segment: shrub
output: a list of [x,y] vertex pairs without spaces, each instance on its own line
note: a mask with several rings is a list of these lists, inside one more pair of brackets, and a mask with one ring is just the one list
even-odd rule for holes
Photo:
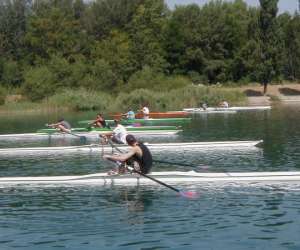
[[56,89],[55,83],[56,81],[54,74],[45,66],[41,66],[43,67],[33,68],[28,70],[25,74],[24,93],[28,96],[30,100],[35,101],[41,100],[46,97],[53,95],[55,93]]
[[285,87],[287,88],[279,88],[279,91],[281,94],[289,96],[300,95],[300,91],[295,89],[289,88]]
[[49,105],[58,106],[71,109],[76,111],[95,110],[99,110],[102,112],[108,111],[108,106],[112,103],[112,99],[110,95],[100,92],[94,92],[83,89],[75,90],[69,89],[65,89],[51,97],[47,100]]
[[6,94],[6,89],[1,86],[0,87],[0,105],[1,105],[5,104]]

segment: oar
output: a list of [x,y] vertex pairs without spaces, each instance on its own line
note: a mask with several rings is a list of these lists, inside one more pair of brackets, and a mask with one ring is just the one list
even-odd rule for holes
[[[152,177],[148,175],[141,173],[143,172],[138,171],[133,168],[129,166],[126,167],[129,169],[129,170],[138,174],[153,181],[162,185],[176,192],[182,196],[182,197],[189,198],[197,198],[198,196],[199,195],[195,192],[191,191],[183,191],[176,188],[159,180]],[[109,140],[108,139],[108,143],[119,152],[122,153],[124,152],[121,150],[116,146]]]
[[183,166],[195,168],[208,168],[208,166],[200,165],[198,165],[198,166],[185,163],[170,161],[158,160],[153,160],[153,162],[162,163],[173,165]]
[[[159,163],[163,163],[172,165],[185,166],[195,168],[208,168],[208,166],[198,165],[199,166],[184,163],[176,162],[165,161],[161,160],[157,160],[153,159],[153,162]],[[109,144],[114,148],[120,153],[122,153],[124,152],[117,147],[109,140],[108,139]]]
[[182,197],[189,198],[197,198],[198,196],[199,195],[195,192],[191,191],[183,191],[176,188],[159,180],[152,177],[148,175],[141,173],[143,172],[138,171],[133,168],[129,166],[126,167],[131,171],[136,173],[140,175],[164,186],[176,192],[182,196]]

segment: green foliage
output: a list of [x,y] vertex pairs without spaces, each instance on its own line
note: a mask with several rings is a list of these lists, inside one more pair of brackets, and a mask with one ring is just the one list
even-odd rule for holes
[[239,91],[220,88],[216,88],[201,86],[195,86],[191,85],[184,88],[180,88],[169,91],[156,91],[145,89],[137,89],[129,93],[123,93],[119,95],[114,103],[110,106],[109,110],[114,111],[118,111],[122,110],[126,111],[129,107],[135,110],[139,109],[144,103],[148,104],[151,110],[156,111],[177,110],[181,110],[188,107],[195,107],[199,106],[203,102],[205,102],[212,106],[218,105],[224,99],[231,103],[239,104],[245,102],[245,95]]
[[66,89],[59,91],[53,96],[49,98],[46,102],[51,106],[55,106],[61,108],[66,108],[71,109],[77,111],[94,110],[98,110],[102,112],[107,111],[108,106],[112,103],[112,99],[110,95],[101,92],[89,91],[82,89],[75,90],[69,89]]
[[5,104],[6,94],[7,93],[5,87],[4,89],[1,85],[0,88],[0,105],[1,105]]
[[[41,0],[37,1],[27,0],[2,0],[0,4],[0,83],[8,89],[21,89],[31,100],[38,101],[55,94],[58,90],[66,88],[74,90],[84,88],[90,91],[99,91],[115,95],[122,91],[133,91],[137,89],[160,91],[174,91],[190,84],[212,84],[221,83],[228,86],[232,84],[244,84],[250,81],[259,81],[265,84],[275,80],[300,80],[300,18],[298,13],[291,15],[286,13],[277,16],[277,0],[260,0],[261,7],[250,7],[242,0],[229,1],[213,0],[202,6],[194,4],[178,6],[173,10],[168,9],[164,0],[98,0],[94,1],[74,0]],[[167,105],[167,101],[160,101],[160,106]]]
[[24,93],[33,101],[37,101],[54,94],[56,90],[56,86],[52,83],[56,83],[56,78],[54,74],[45,66],[41,67],[28,69],[25,74]]
[[278,35],[276,34],[277,28],[277,22],[276,17],[278,10],[277,3],[278,5],[278,0],[260,0],[261,9],[260,10],[259,20],[260,38],[259,42],[261,47],[260,53],[261,53],[260,63],[258,65],[258,78],[263,85],[264,83],[264,92],[266,92],[267,84],[279,75],[278,63],[280,54],[279,52],[278,39]]
[[190,81],[185,78],[181,77],[166,77],[164,74],[157,72],[147,66],[142,69],[142,70],[135,73],[129,80],[128,84],[124,90],[127,91],[132,91],[132,90],[140,88],[156,90],[156,91],[163,90],[169,90],[179,88],[181,88],[191,83]]

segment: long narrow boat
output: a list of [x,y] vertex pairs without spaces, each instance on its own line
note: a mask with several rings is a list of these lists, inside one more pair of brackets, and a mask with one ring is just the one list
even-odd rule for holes
[[[171,183],[194,183],[194,184],[207,182],[226,183],[240,183],[244,182],[249,183],[253,183],[286,182],[300,182],[300,172],[264,172],[220,173],[200,173],[193,171],[185,172],[171,171],[169,172],[152,172],[149,176],[153,177],[160,181],[170,184]],[[4,177],[0,178],[0,185],[41,184],[70,184],[68,185],[77,184],[92,184],[101,185],[114,184],[118,185],[139,184],[152,184],[159,185],[151,180],[150,180],[137,174],[109,175],[106,173],[100,173],[96,174],[92,174],[79,176],[61,176],[19,177]]]
[[[191,121],[191,118],[164,118],[154,119],[151,118],[147,119],[124,119],[120,120],[120,123],[124,125],[128,125],[139,124],[147,126],[151,126],[167,124],[182,124],[187,123]],[[86,125],[91,123],[93,121],[91,120],[83,120],[85,121],[80,121],[77,123],[81,124]],[[106,120],[107,123],[111,125],[115,124],[114,123],[114,120]]]
[[235,114],[238,112],[235,110],[214,110],[210,109],[196,108],[186,108],[183,110],[189,113],[193,113],[208,114]]
[[[174,143],[144,143],[152,150],[172,150],[197,149],[214,149],[235,148],[239,149],[244,148],[248,149],[251,147],[257,146],[263,142],[262,140],[258,141],[227,141],[205,142],[196,142]],[[102,150],[111,152],[112,150],[110,145],[93,144],[89,145],[77,146],[53,147],[48,147],[12,148],[0,148],[0,155],[13,155],[33,153],[38,154],[47,154],[52,152],[66,154],[74,152],[101,152]],[[129,145],[118,145],[118,148],[125,150],[129,149]]]
[[[44,129],[46,130],[41,130],[37,133],[10,134],[0,134],[0,140],[31,140],[55,138],[74,138],[74,135],[60,132],[54,129]],[[128,129],[129,133],[138,136],[143,136],[147,137],[152,136],[172,136],[177,134],[183,130],[176,127],[163,128],[151,129],[145,129],[142,127],[137,127],[135,128]],[[76,129],[72,129],[71,132],[79,136],[83,136],[89,138],[97,138],[100,134],[104,134],[112,130],[107,129],[93,129],[90,131],[84,132],[88,129],[84,128],[80,128]]]
[[[150,112],[149,115],[150,118],[183,118],[188,116],[189,114],[188,112],[182,111],[169,111],[167,112]],[[118,119],[119,120],[123,118],[121,113],[116,114],[110,116],[114,119]],[[135,118],[138,119],[142,119],[144,115],[141,113],[137,113],[136,115],[135,113]]]
[[271,106],[245,106],[241,107],[230,107],[226,108],[220,107],[209,107],[204,110],[203,108],[188,108],[182,109],[187,112],[205,113],[210,113],[217,112],[222,113],[222,112],[226,113],[240,111],[259,111],[270,110],[271,108]]
[[[168,131],[176,131],[180,130],[180,127],[174,126],[127,126],[126,129],[129,132],[135,132],[139,133],[139,132],[143,133],[143,132]],[[85,132],[101,132],[99,133],[111,132],[113,128],[112,129],[108,128],[72,128],[71,131],[72,133]],[[37,133],[49,133],[47,134],[57,133],[57,129],[53,128],[43,128],[45,129],[41,129],[37,130]]]

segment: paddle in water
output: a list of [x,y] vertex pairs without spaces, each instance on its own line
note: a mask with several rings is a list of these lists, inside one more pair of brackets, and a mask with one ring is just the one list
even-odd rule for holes
[[183,191],[176,188],[159,180],[152,177],[148,175],[141,173],[143,172],[138,171],[133,168],[129,166],[126,167],[131,171],[140,175],[164,186],[176,192],[183,197],[188,198],[197,198],[198,196],[199,195],[195,192],[191,191]]
[[[195,192],[191,191],[183,191],[176,188],[159,180],[141,172],[133,168],[134,167],[127,166],[127,170],[128,169],[133,172],[138,174],[153,181],[170,189],[176,192],[183,197],[188,198],[197,198],[198,196],[199,195]],[[121,150],[109,140],[107,140],[109,144],[110,144],[112,148],[115,148],[118,152],[123,153],[125,153]]]

